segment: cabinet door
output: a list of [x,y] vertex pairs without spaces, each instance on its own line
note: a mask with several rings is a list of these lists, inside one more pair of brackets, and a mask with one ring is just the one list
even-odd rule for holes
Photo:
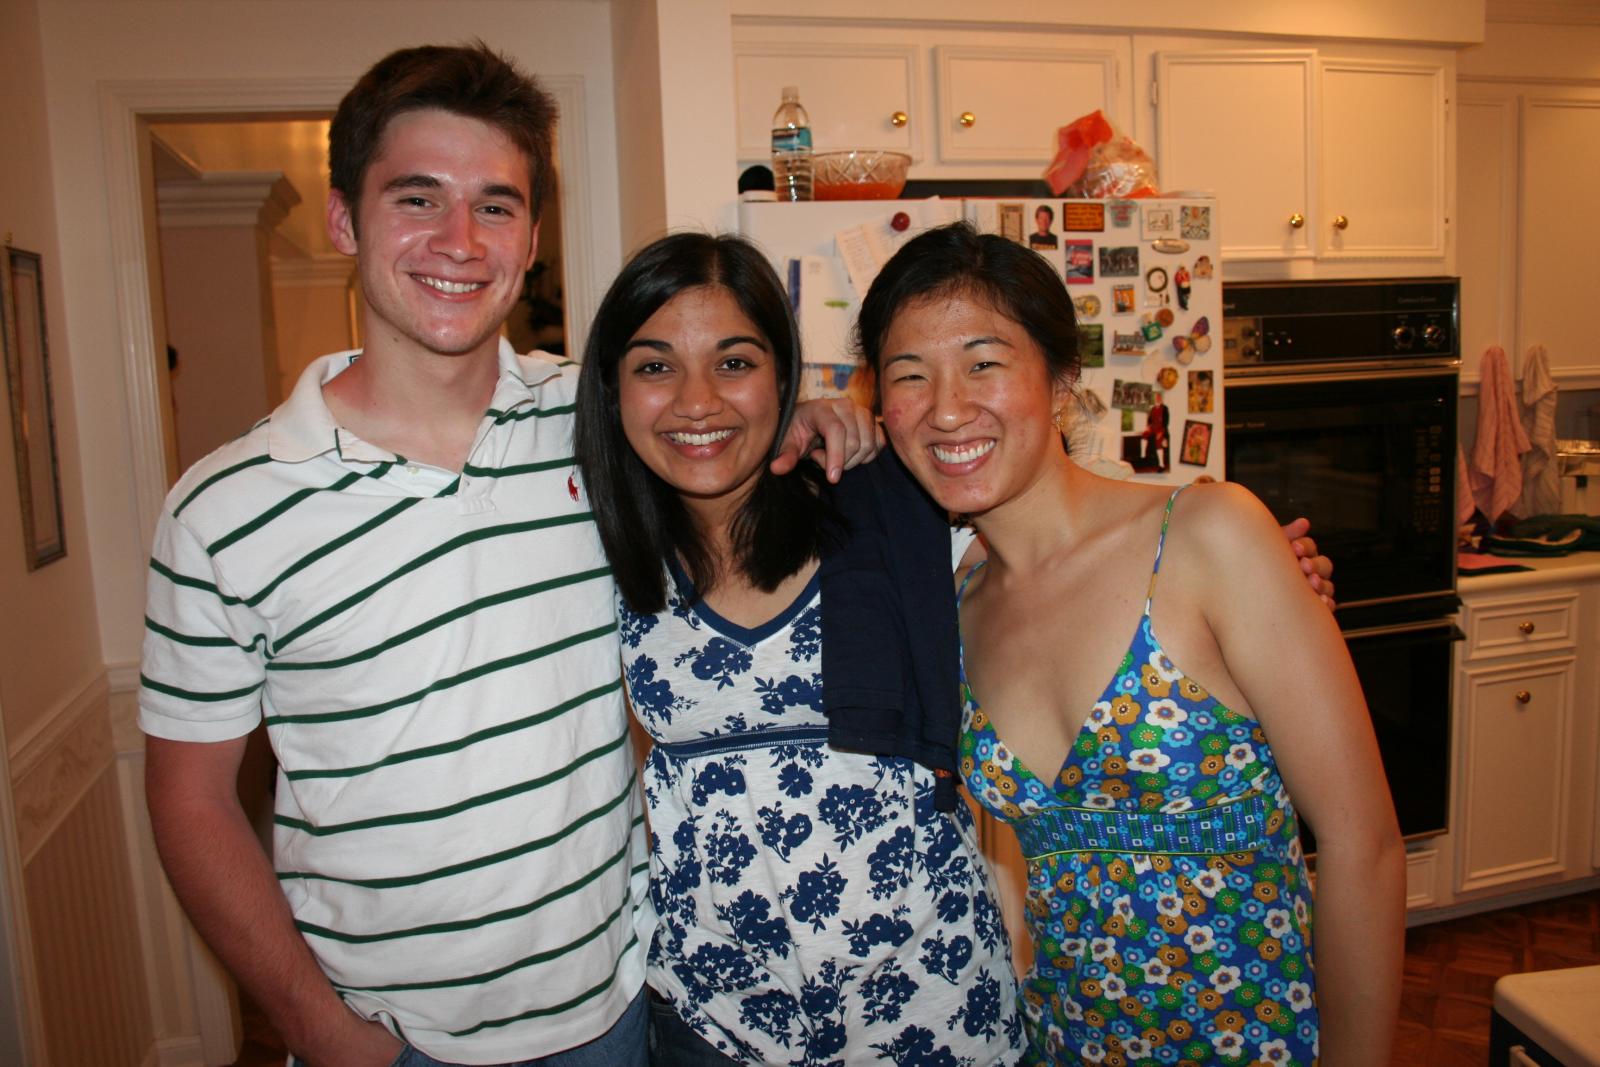
[[1564,874],[1566,867],[1567,810],[1575,657],[1565,656],[1531,661],[1515,661],[1500,667],[1470,669],[1462,672],[1458,816],[1459,891],[1463,893]]
[[1156,153],[1163,190],[1211,190],[1221,203],[1221,254],[1228,259],[1286,259],[1310,256],[1312,248],[1309,236],[1314,224],[1312,140],[1314,52],[1307,50],[1252,50],[1248,51],[1166,52],[1156,55]]
[[1446,142],[1445,72],[1443,66],[1359,60],[1324,60],[1321,66],[1321,205],[1318,230],[1319,253],[1326,258],[1441,258],[1445,256]]
[[916,88],[920,81],[919,49],[910,45],[854,45],[845,43],[736,41],[734,46],[739,156],[745,163],[767,158],[770,153],[771,121],[785,86],[796,86],[812,125],[813,148],[818,151],[858,148],[885,148],[910,153],[916,162],[922,160],[921,131],[932,117],[919,111]]
[[934,50],[938,92],[938,155],[942,162],[1036,163],[1042,168],[1055,156],[1056,129],[1099,108],[1113,122],[1124,122],[1121,73],[1129,46],[1124,42],[1047,49],[1000,47],[940,46]]

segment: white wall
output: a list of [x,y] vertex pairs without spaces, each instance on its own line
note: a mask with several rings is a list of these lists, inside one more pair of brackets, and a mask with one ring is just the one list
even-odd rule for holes
[[597,258],[592,271],[596,288],[608,282],[620,263],[609,4],[579,0],[246,0],[140,0],[44,0],[40,14],[56,202],[65,205],[61,229],[62,310],[74,348],[81,356],[75,400],[84,454],[94,457],[83,482],[104,658],[113,665],[133,663],[140,653],[145,559],[151,530],[143,529],[133,492],[135,473],[127,457],[131,432],[121,360],[129,339],[119,336],[117,278],[106,198],[100,106],[105,83],[306,79],[352,81],[375,60],[397,47],[481,37],[537,74],[583,77],[584,114],[562,117],[569,131],[581,126],[592,167],[586,181]]

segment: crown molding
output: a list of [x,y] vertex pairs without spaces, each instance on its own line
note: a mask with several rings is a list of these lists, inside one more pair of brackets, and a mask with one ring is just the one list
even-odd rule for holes
[[355,267],[355,260],[351,257],[336,253],[291,258],[274,256],[270,260],[272,282],[275,287],[291,288],[342,287],[349,283]]
[[1600,25],[1600,5],[1591,0],[1487,0],[1485,14],[1487,22]]
[[301,202],[301,197],[281,171],[229,171],[205,173],[196,178],[161,181],[157,186],[158,223],[164,228],[186,228],[232,226],[260,227],[270,231],[282,222],[291,208]]

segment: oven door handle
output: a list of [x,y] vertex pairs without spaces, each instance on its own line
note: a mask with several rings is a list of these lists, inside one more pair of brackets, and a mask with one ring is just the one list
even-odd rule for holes
[[1335,383],[1378,378],[1386,380],[1453,376],[1457,374],[1460,361],[1456,360],[1449,363],[1419,364],[1414,361],[1403,361],[1367,363],[1347,370],[1317,372],[1293,371],[1280,367],[1258,369],[1241,367],[1225,368],[1224,381],[1228,389],[1257,386],[1287,384],[1312,384]]
[[1423,635],[1435,631],[1441,631],[1438,639],[1453,642],[1465,640],[1466,635],[1455,623],[1448,621],[1434,620],[1365,627],[1344,632],[1343,636],[1348,640],[1367,638],[1412,635],[1419,641]]

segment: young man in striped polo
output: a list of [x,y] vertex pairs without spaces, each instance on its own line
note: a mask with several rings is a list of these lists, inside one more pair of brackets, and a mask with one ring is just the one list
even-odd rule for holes
[[[151,568],[140,722],[147,735],[147,794],[156,840],[173,886],[197,928],[305,1063],[335,1065],[539,1063],[620,1067],[644,1063],[643,946],[634,926],[647,862],[619,674],[611,581],[591,518],[571,476],[572,367],[543,356],[516,357],[498,335],[534,255],[556,112],[547,94],[482,45],[399,51],[373,66],[341,104],[330,131],[329,233],[338,249],[356,257],[364,293],[364,351],[321,358],[268,420],[194,466],[171,492],[156,537]],[[264,719],[279,763],[273,863],[262,852],[236,797],[236,776],[247,735]],[[830,469],[871,449],[853,413],[813,407],[790,444],[818,431],[828,439]]]

